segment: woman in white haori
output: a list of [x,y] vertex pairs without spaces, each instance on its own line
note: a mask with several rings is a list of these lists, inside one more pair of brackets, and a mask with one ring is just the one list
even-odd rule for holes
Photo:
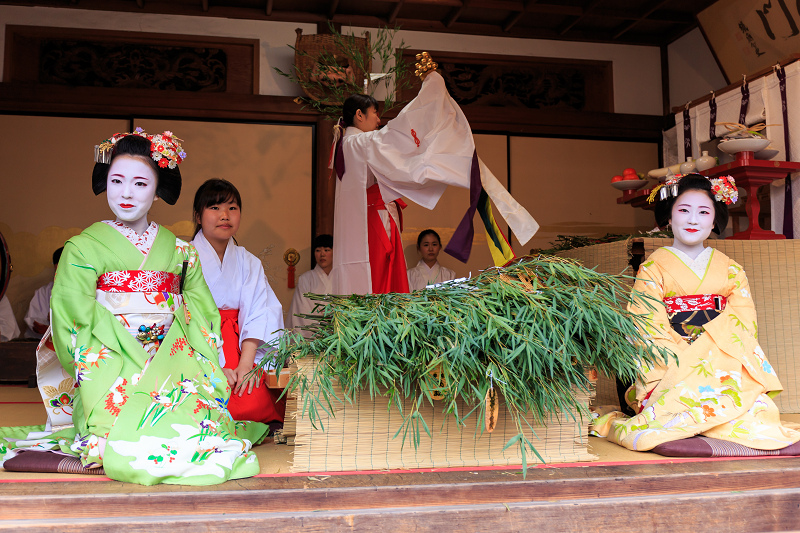
[[[298,330],[303,327],[313,323],[313,321],[296,315],[312,314],[316,302],[304,296],[308,293],[317,294],[332,294],[332,284],[330,274],[333,263],[333,237],[328,234],[321,234],[314,239],[313,248],[316,265],[313,269],[302,274],[299,278],[289,311],[290,319],[290,327]],[[311,336],[309,331],[298,331],[305,336]]]

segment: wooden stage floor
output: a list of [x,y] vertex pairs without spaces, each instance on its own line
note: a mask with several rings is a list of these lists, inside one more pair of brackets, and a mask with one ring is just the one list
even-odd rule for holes
[[[800,530],[800,458],[716,459],[673,459],[625,450],[594,437],[590,443],[600,462],[530,467],[524,480],[520,468],[478,468],[356,473],[288,474],[291,447],[267,443],[256,448],[263,471],[259,476],[208,487],[164,485],[148,487],[114,481],[98,476],[0,473],[0,531],[101,531],[105,533],[157,531],[375,531],[548,531],[644,531],[739,532]],[[1,425],[42,423],[30,418],[32,389],[0,387]]]

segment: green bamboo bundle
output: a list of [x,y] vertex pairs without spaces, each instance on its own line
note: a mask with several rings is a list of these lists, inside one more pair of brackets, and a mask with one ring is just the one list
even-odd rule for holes
[[[403,420],[394,436],[418,445],[422,431],[431,432],[419,409],[424,404],[434,404],[462,425],[474,414],[477,428],[483,425],[487,392],[492,388],[501,395],[519,432],[505,446],[519,445],[525,471],[527,449],[543,460],[523,431],[523,425],[534,431],[526,417],[544,425],[551,414],[563,413],[571,417],[586,417],[585,402],[576,399],[575,390],[589,392],[591,385],[585,370],[589,368],[629,381],[638,377],[640,364],[668,360],[669,352],[647,346],[638,327],[645,320],[624,310],[632,298],[652,307],[642,294],[630,293],[621,276],[607,275],[582,267],[577,261],[550,256],[521,258],[507,267],[490,269],[473,278],[407,294],[355,295],[308,295],[320,304],[312,315],[302,315],[316,322],[306,328],[314,335],[308,339],[293,333],[282,336],[275,352],[279,368],[294,358],[310,358],[315,362],[313,372],[294,374],[287,388],[288,394],[298,389],[304,401],[299,411],[314,423],[323,413],[330,417],[335,402],[351,402],[360,391],[368,391],[371,398],[387,397],[388,409],[397,408]],[[458,409],[458,405],[472,406],[471,410]]]

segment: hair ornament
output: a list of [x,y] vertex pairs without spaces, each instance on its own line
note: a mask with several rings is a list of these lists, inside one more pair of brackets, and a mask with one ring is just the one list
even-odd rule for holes
[[734,178],[730,175],[710,179],[712,186],[712,192],[714,192],[715,200],[722,202],[728,205],[734,204],[738,199],[738,190],[736,186]]
[[173,135],[172,131],[164,131],[163,133],[154,135],[148,134],[141,127],[137,127],[134,132],[126,133],[117,133],[94,148],[95,152],[95,162],[99,163],[110,164],[114,146],[121,139],[130,135],[138,135],[150,141],[151,145],[151,158],[162,168],[168,168],[173,169],[185,159],[187,155],[181,145],[182,140]]
[[[738,199],[738,191],[734,178],[730,175],[709,179],[715,200],[730,205],[734,204]],[[647,199],[648,203],[652,203],[657,200],[662,201],[672,197],[676,197],[678,193],[678,186],[680,181],[685,175],[679,174],[666,181],[666,182],[655,187],[651,192]]]

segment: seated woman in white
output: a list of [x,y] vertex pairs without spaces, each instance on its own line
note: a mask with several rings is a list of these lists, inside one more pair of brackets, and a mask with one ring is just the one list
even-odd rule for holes
[[417,241],[417,250],[421,258],[416,266],[408,270],[408,274],[409,288],[411,291],[423,289],[427,286],[455,279],[455,272],[440,265],[438,261],[438,256],[441,249],[441,239],[437,232],[431,229],[427,229],[419,234]]
[[[37,339],[41,339],[50,324],[50,319],[49,315],[50,307],[50,301],[53,285],[53,281],[50,282],[36,290],[34,295],[29,305],[24,321],[27,326],[25,337]],[[63,246],[55,251],[52,256],[53,267],[57,267],[61,255],[63,251]]]
[[[289,317],[290,327],[298,330],[304,326],[313,323],[313,321],[296,315],[312,314],[316,302],[304,296],[308,293],[319,294],[332,294],[332,282],[330,275],[333,264],[333,238],[329,233],[316,236],[313,243],[314,254],[316,265],[313,269],[302,274],[299,278],[289,311]],[[305,336],[309,332],[302,332]]]

